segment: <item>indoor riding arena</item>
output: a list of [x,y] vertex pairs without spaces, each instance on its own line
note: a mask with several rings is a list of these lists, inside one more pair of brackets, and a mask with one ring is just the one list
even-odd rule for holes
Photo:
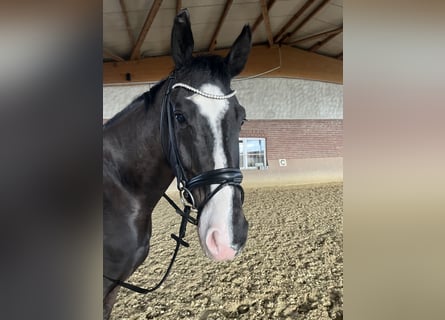
[[[249,23],[252,29],[252,48],[244,71],[231,82],[237,98],[246,111],[247,119],[241,129],[239,140],[240,169],[244,177],[242,184],[245,193],[244,214],[249,224],[247,245],[233,261],[217,262],[207,258],[200,246],[196,226],[188,225],[185,240],[190,244],[189,248],[182,247],[171,272],[164,284],[154,292],[143,295],[121,288],[111,315],[112,319],[343,319],[343,88],[342,1],[275,0],[205,1],[117,1],[104,1],[104,62],[103,117],[104,123],[141,94],[166,77],[174,66],[170,54],[170,34],[175,13],[181,8],[188,8],[194,37],[196,54],[209,53],[225,55],[245,23]],[[153,212],[153,226],[149,256],[127,282],[146,288],[156,285],[167,270],[175,245],[170,235],[178,231],[180,218],[166,200],[161,199]],[[174,181],[166,193],[177,203],[181,204]]]

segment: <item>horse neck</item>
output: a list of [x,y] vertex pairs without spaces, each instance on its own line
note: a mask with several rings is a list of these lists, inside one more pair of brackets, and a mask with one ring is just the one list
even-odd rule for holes
[[164,84],[158,91],[155,97],[152,97],[150,105],[145,106],[145,100],[135,101],[138,105],[131,107],[128,112],[109,127],[104,129],[104,151],[105,149],[105,144],[111,145],[114,152],[113,159],[118,170],[122,181],[123,179],[133,193],[137,193],[145,198],[149,203],[156,202],[162,195],[168,187],[173,179],[173,173],[164,155],[162,148],[160,134],[160,122],[162,94],[164,91]]

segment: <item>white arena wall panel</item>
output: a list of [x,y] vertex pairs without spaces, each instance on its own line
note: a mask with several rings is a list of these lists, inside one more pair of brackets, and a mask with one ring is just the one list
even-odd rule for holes
[[[343,119],[343,85],[307,80],[280,78],[255,78],[253,79],[241,79],[232,81],[232,88],[237,91],[237,97],[240,103],[246,108],[248,119]],[[131,85],[111,85],[103,87],[103,118],[108,119],[128,105],[132,100],[149,89],[155,84],[133,84]]]

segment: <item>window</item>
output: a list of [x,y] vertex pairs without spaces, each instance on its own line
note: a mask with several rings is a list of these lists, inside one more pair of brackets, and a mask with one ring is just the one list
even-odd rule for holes
[[264,169],[266,166],[266,147],[264,138],[240,138],[239,141],[240,165],[240,169]]

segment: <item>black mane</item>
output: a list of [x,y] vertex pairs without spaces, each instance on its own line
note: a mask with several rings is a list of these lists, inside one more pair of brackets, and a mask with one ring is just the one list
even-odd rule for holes
[[156,96],[162,85],[165,81],[165,79],[159,82],[153,86],[150,90],[145,92],[139,96],[134,99],[129,105],[120,111],[116,114],[109,120],[103,125],[103,130],[109,126],[114,124],[118,120],[128,113],[132,111],[135,107],[139,106],[143,99],[144,101],[144,105],[146,110],[147,110]]

